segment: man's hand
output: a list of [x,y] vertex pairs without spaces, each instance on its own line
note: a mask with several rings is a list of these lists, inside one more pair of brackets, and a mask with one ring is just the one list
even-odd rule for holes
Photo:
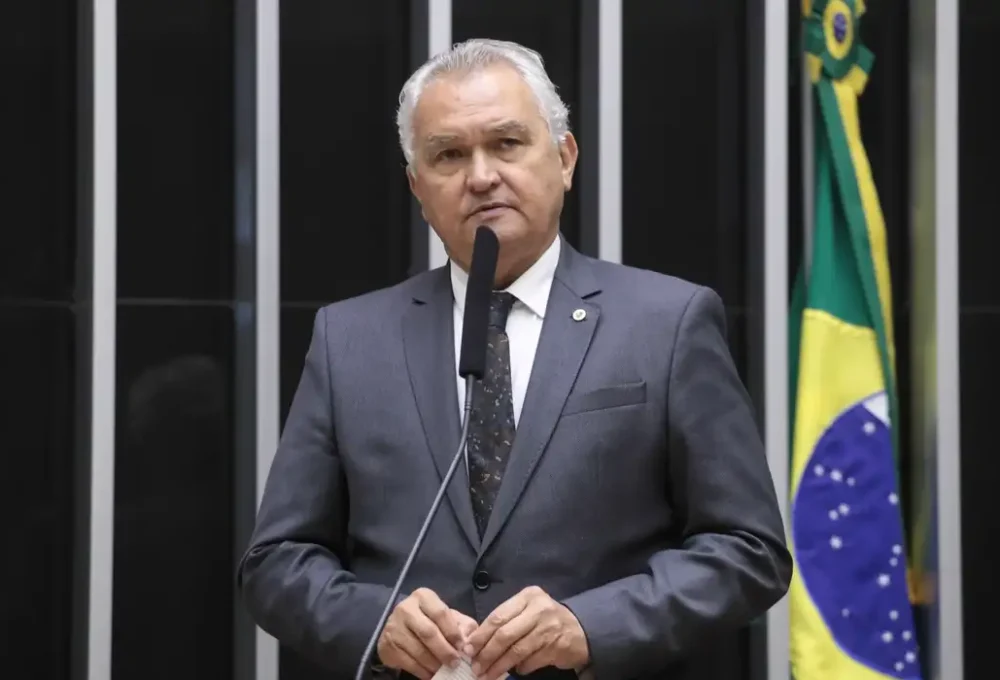
[[450,608],[432,591],[421,587],[396,606],[388,619],[378,642],[377,651],[380,661],[387,667],[405,671],[423,680],[428,680],[444,665],[453,665],[459,662],[462,647],[470,634],[476,629],[476,621]]
[[520,674],[527,674],[547,666],[579,670],[589,664],[589,651],[585,633],[573,613],[565,606],[555,601],[539,588],[533,586],[524,590],[498,607],[469,639],[463,650],[473,661],[473,671],[483,680],[496,680],[513,669]]

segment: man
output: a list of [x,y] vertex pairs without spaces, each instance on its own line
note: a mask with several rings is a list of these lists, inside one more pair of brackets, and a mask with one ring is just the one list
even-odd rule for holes
[[507,673],[590,674],[597,678],[677,678],[695,647],[762,614],[786,592],[792,570],[774,490],[746,394],[727,351],[722,303],[712,291],[677,279],[583,257],[559,237],[559,218],[578,155],[565,110],[536,53],[511,43],[477,40],[458,45],[417,70],[402,90],[398,127],[413,192],[451,258],[450,266],[424,273],[392,288],[331,305],[318,313],[303,373],[266,486],[252,544],[240,564],[239,579],[245,602],[262,628],[345,679],[352,674],[458,444],[464,388],[455,368],[475,228],[486,223],[501,242],[487,351],[487,373],[474,396],[466,463],[453,481],[378,643],[376,665],[426,679],[464,655],[479,676],[493,680]]

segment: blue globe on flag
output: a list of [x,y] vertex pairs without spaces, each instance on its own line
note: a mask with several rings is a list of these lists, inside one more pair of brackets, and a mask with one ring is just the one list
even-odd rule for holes
[[886,393],[881,392],[853,405],[840,414],[821,436],[812,453],[797,490],[792,507],[792,532],[799,572],[808,593],[839,647],[856,661],[877,671],[902,680],[920,677],[915,633],[906,580],[906,567]]

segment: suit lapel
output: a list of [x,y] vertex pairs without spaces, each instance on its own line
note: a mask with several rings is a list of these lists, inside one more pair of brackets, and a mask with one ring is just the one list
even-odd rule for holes
[[[455,456],[461,433],[457,397],[454,340],[453,303],[447,266],[429,275],[429,283],[425,290],[414,297],[414,303],[404,319],[404,343],[406,360],[414,396],[430,451],[439,474],[442,480]],[[447,497],[460,526],[474,549],[479,547],[479,538],[475,523],[466,475],[462,466],[448,486]]]
[[[521,496],[551,437],[589,348],[600,317],[600,308],[584,299],[600,291],[588,274],[586,261],[563,242],[563,251],[552,287],[513,446],[503,480],[480,547],[480,557],[484,554],[498,534]],[[585,313],[582,319],[579,309]]]

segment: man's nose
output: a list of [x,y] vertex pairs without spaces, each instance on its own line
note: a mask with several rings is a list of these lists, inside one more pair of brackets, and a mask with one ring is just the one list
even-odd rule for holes
[[472,155],[469,167],[467,180],[470,190],[474,192],[482,192],[493,188],[499,181],[499,175],[494,164],[488,154],[478,150]]

